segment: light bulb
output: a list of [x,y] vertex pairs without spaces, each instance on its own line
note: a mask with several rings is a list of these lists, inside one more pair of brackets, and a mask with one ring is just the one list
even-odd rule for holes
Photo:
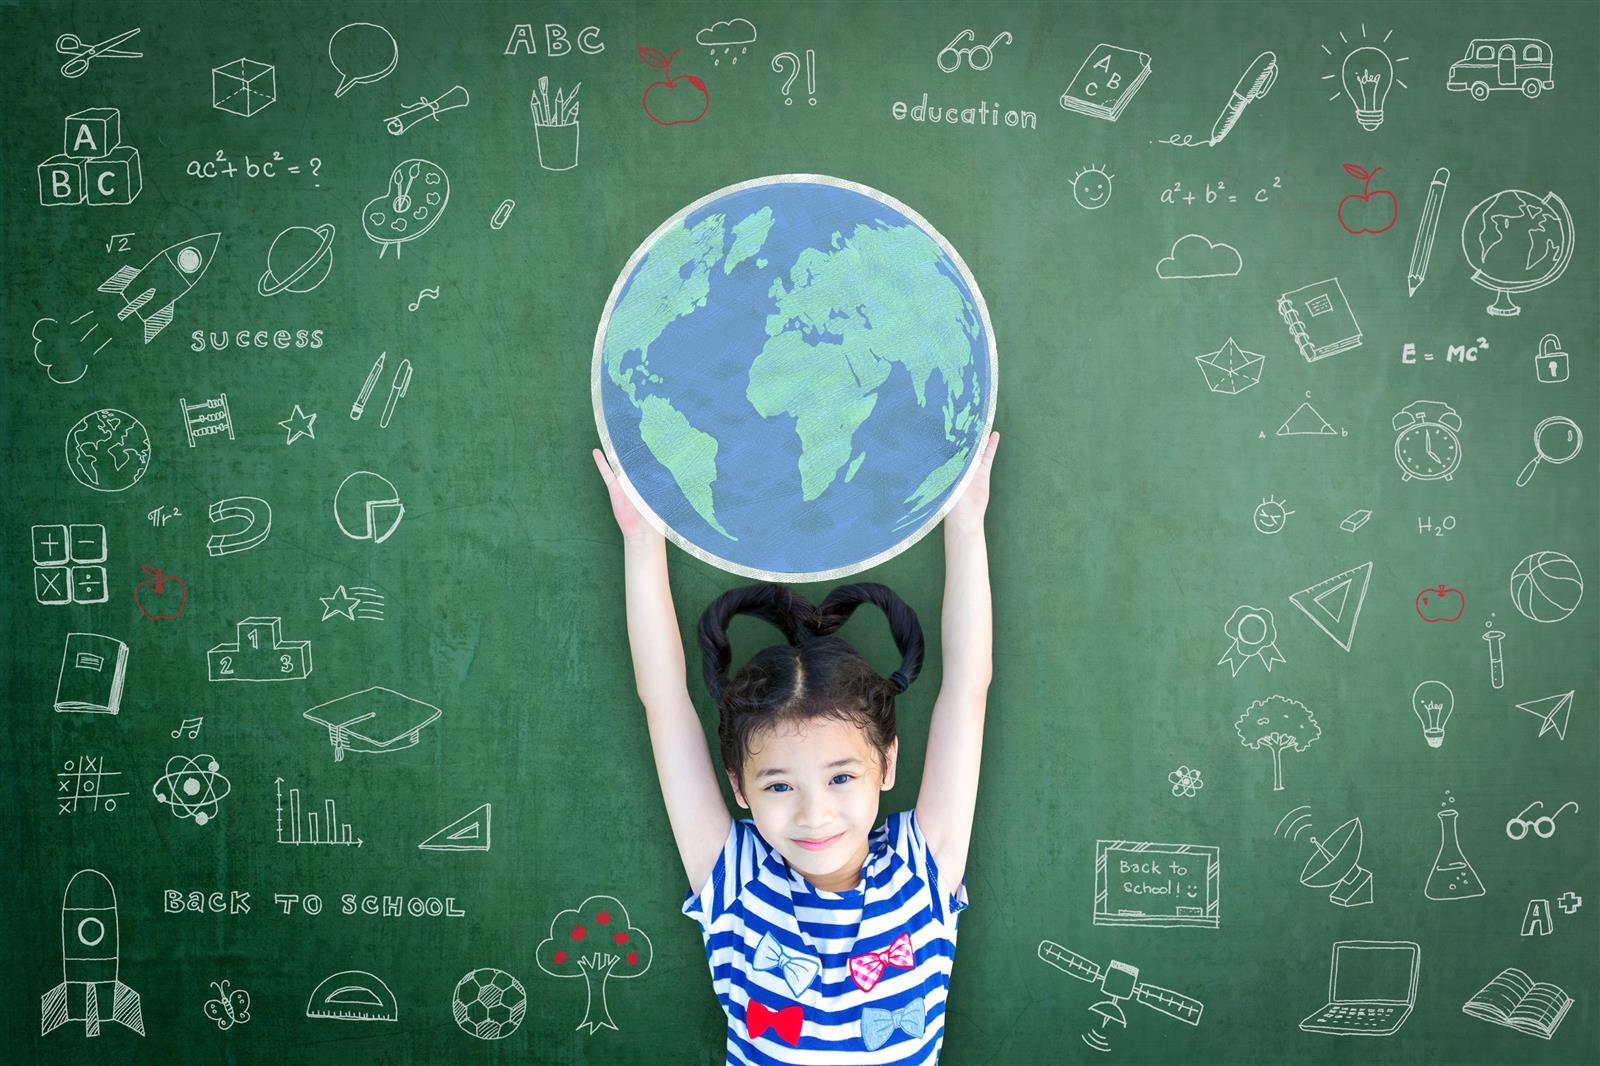
[[1435,748],[1442,746],[1445,726],[1453,711],[1454,699],[1452,690],[1442,682],[1435,680],[1427,680],[1416,686],[1412,698],[1412,710],[1422,725],[1424,738],[1429,746]]
[[1354,106],[1356,118],[1361,126],[1368,131],[1374,130],[1383,122],[1385,102],[1393,82],[1393,64],[1385,52],[1373,46],[1364,46],[1351,51],[1342,63],[1341,78],[1344,91]]

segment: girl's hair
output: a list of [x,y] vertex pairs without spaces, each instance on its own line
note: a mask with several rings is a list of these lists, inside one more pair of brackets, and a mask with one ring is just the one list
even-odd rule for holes
[[[817,607],[789,587],[768,583],[735,588],[724,593],[704,611],[698,629],[706,686],[718,708],[720,749],[725,768],[740,779],[752,734],[782,722],[830,716],[862,727],[883,760],[896,735],[895,699],[920,672],[924,650],[922,631],[915,612],[885,584],[857,583],[833,589]],[[886,613],[892,636],[903,657],[899,667],[888,679],[878,674],[854,647],[834,634],[860,605],[871,602]],[[759,650],[732,678],[727,676],[732,654],[726,628],[733,615],[751,613],[778,627],[788,642]]]

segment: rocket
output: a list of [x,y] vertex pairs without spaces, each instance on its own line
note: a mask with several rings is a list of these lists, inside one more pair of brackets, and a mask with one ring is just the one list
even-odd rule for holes
[[122,320],[136,313],[143,321],[144,343],[148,344],[173,320],[175,305],[199,280],[212,262],[221,233],[211,233],[193,237],[164,249],[141,267],[124,265],[98,287],[98,291],[120,294],[127,305],[117,312],[117,319]]
[[119,980],[119,932],[116,896],[112,883],[98,870],[79,870],[69,881],[64,894],[61,913],[63,981],[41,997],[41,1037],[70,1021],[84,1021],[86,1037],[98,1037],[102,1020],[114,1021],[145,1036],[139,994]]

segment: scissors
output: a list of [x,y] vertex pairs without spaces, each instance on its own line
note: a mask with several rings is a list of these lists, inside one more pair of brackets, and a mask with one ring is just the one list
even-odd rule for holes
[[55,47],[59,54],[75,56],[62,65],[61,74],[69,79],[82,76],[88,69],[92,60],[99,57],[112,58],[142,58],[142,53],[125,51],[114,47],[139,33],[141,29],[137,28],[93,45],[87,44],[74,34],[65,34],[59,37]]

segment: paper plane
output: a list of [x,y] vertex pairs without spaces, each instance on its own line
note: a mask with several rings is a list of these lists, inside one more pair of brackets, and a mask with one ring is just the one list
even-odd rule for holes
[[313,707],[302,713],[303,717],[327,728],[337,761],[343,761],[345,751],[382,754],[416,746],[421,730],[442,716],[440,708],[381,686],[374,686]]
[[1195,357],[1206,379],[1210,392],[1228,395],[1235,395],[1257,384],[1260,379],[1264,362],[1263,355],[1242,350],[1230,335],[1222,348],[1217,351]]
[[126,304],[116,315],[120,321],[136,313],[143,323],[143,340],[147,345],[172,322],[176,302],[189,292],[205,273],[215,255],[221,233],[212,233],[193,237],[162,250],[140,268],[124,265],[98,287],[98,291],[119,294]]
[[1564,740],[1575,691],[1567,692],[1517,704],[1517,708],[1542,720],[1538,736],[1542,737],[1549,732],[1554,731],[1560,740]]

